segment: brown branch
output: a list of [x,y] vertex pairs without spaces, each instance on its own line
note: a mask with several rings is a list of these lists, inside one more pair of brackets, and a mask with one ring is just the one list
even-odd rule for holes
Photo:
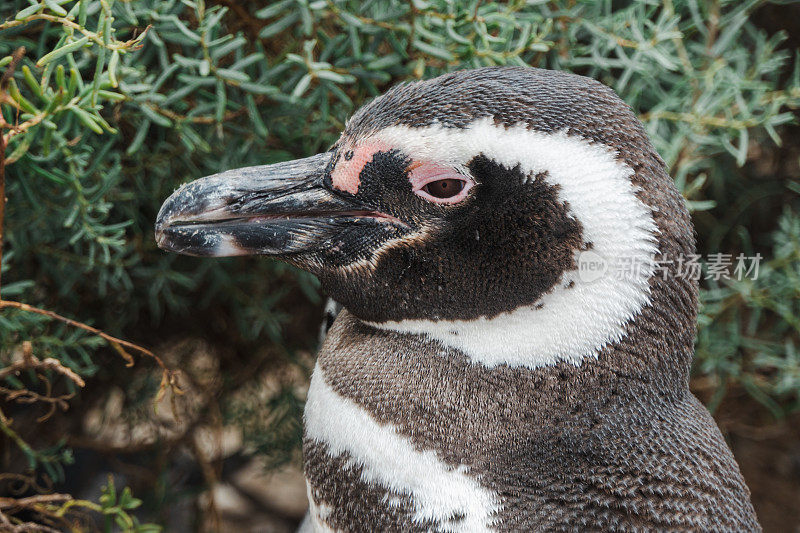
[[51,512],[48,507],[59,504],[63,505],[73,501],[72,496],[64,494],[49,494],[45,495],[39,495],[22,498],[0,497],[0,523],[3,527],[0,531],[18,533],[57,533],[62,530],[34,522],[24,522],[10,528],[6,528],[12,523],[3,511],[7,511],[12,514],[22,511],[32,512],[41,517],[45,517],[51,521],[55,519],[67,525],[65,520]]
[[37,495],[24,498],[16,498],[0,497],[0,509],[11,509],[23,507],[31,507],[36,505],[60,503],[72,500],[72,496],[65,494],[56,494]]
[[25,404],[30,404],[38,402],[49,403],[50,407],[47,413],[37,419],[37,422],[42,422],[48,419],[55,411],[56,407],[60,408],[65,412],[69,406],[68,402],[76,395],[73,393],[56,396],[51,396],[51,387],[49,381],[42,375],[37,376],[47,384],[48,392],[43,395],[27,389],[11,389],[0,386],[0,394],[5,396],[6,401],[13,401]]
[[12,374],[17,374],[21,371],[30,369],[39,370],[52,370],[60,374],[65,376],[81,388],[85,386],[83,379],[70,369],[64,366],[57,360],[53,358],[47,358],[42,361],[37,358],[32,352],[32,344],[26,340],[22,345],[23,358],[4,368],[0,369],[0,379],[4,378]]
[[[46,391],[43,395],[25,388],[19,389],[11,389],[0,386],[0,394],[4,395],[6,400],[26,404],[41,402],[49,404],[49,409],[45,414],[37,418],[37,422],[43,422],[50,418],[58,407],[65,411],[69,408],[68,401],[76,395],[73,393],[54,396],[51,381],[43,374],[37,372],[37,378],[45,384]],[[31,355],[31,343],[26,340],[23,344],[23,351],[27,350],[29,354],[25,361],[16,363],[0,372],[6,378],[8,368],[15,370],[40,368],[53,369],[58,373],[66,376],[78,386],[83,387],[84,383],[82,379],[70,369],[66,368],[57,360],[48,357],[44,362]]]
[[110,50],[124,50],[135,47],[140,47],[143,38],[151,26],[149,26],[139,35],[128,41],[121,41],[115,40],[107,43],[104,41],[102,33],[93,32],[81,26],[72,20],[64,17],[56,16],[43,13],[38,13],[20,20],[11,20],[0,24],[0,31],[26,24],[39,20],[60,24],[73,30],[79,31],[95,43]]
[[[189,117],[168,109],[162,108],[155,104],[147,103],[145,105],[155,112],[160,114],[176,122],[182,122],[187,121],[196,124],[213,124],[217,123],[217,118],[210,116],[197,116]],[[221,122],[227,122],[244,115],[248,112],[247,107],[243,106],[237,110],[225,112]],[[267,99],[266,95],[257,95],[254,99],[255,104],[259,105]]]
[[20,523],[15,525],[10,520],[6,514],[0,511],[0,531],[7,533],[59,533],[59,530],[40,524],[30,522]]
[[5,71],[0,79],[0,91],[5,89],[11,78],[14,72],[16,67],[21,60],[24,55],[26,50],[25,47],[18,47],[12,55],[12,60],[7,66]]
[[89,325],[68,318],[51,311],[35,307],[21,302],[5,300],[0,300],[0,309],[7,308],[15,308],[23,311],[35,313],[64,323],[70,326],[85,330],[104,339],[114,347],[127,362],[127,366],[133,366],[133,357],[122,347],[126,347],[152,357],[162,368],[167,370],[162,360],[152,352],[145,348],[130,342],[117,338]]
[[[4,135],[3,144],[7,145],[12,138],[26,132],[31,128],[42,122],[47,117],[49,113],[42,111],[20,124],[6,124],[6,128],[9,130],[9,134]],[[5,93],[0,92],[0,103],[7,103],[15,107],[19,112],[19,105],[9,96]],[[3,160],[4,165],[14,163],[16,159],[12,160]],[[55,108],[56,113],[67,106],[59,106]]]
[[[0,309],[13,308],[41,315],[91,333],[104,339],[126,360],[128,366],[134,365],[134,358],[124,348],[130,349],[150,357],[162,368],[162,379],[161,386],[162,390],[168,385],[177,393],[181,392],[177,384],[177,378],[176,371],[167,368],[162,359],[151,351],[141,346],[110,335],[101,330],[58,314],[54,312],[36,307],[20,302],[0,299]],[[2,219],[0,219],[0,228],[2,228]]]
[[32,490],[38,493],[44,493],[52,490],[52,484],[48,478],[43,478],[47,486],[40,485],[34,477],[29,474],[7,473],[0,473],[0,483],[3,483],[2,487],[7,487],[6,490],[12,494],[24,494]]
[[[4,395],[6,400],[26,404],[41,402],[50,404],[48,411],[36,420],[39,422],[43,422],[50,418],[58,407],[65,411],[69,408],[68,401],[74,397],[74,393],[64,394],[57,396],[53,396],[52,386],[51,382],[44,374],[37,372],[38,379],[45,384],[46,391],[43,395],[25,388],[19,389],[11,389],[0,386],[0,395]],[[14,363],[8,367],[0,369],[0,379],[4,378],[11,374],[16,374],[23,370],[34,370],[50,369],[65,376],[78,386],[82,387],[86,384],[79,376],[70,369],[64,366],[58,361],[52,358],[47,358],[42,362],[32,354],[32,347],[29,341],[22,342],[23,350],[23,360]]]

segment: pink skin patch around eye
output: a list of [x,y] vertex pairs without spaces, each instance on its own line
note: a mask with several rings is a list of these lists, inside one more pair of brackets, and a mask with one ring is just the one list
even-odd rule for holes
[[387,152],[391,150],[389,146],[381,142],[373,141],[375,142],[369,142],[344,150],[331,175],[332,184],[333,188],[353,194],[357,194],[360,184],[360,175],[365,165],[371,161],[375,153],[383,151]]
[[[469,191],[475,184],[473,180],[466,176],[458,172],[453,167],[430,162],[420,162],[414,161],[410,167],[411,171],[409,177],[414,193],[428,201],[441,204],[454,204],[460,202],[465,199]],[[452,196],[444,198],[435,197],[425,191],[425,186],[432,183],[441,180],[455,180],[463,182],[463,188],[456,194]]]
[[[474,185],[474,181],[468,177],[458,172],[452,167],[431,162],[414,161],[410,166],[410,173],[409,177],[414,193],[428,201],[440,204],[454,204],[463,200]],[[376,153],[392,151],[392,147],[382,141],[372,141],[342,150],[342,154],[331,174],[331,180],[333,188],[353,194],[357,194],[360,186],[360,175],[365,165],[371,161]],[[431,195],[424,190],[425,186],[438,180],[458,180],[464,184],[462,189],[452,197],[440,198]]]

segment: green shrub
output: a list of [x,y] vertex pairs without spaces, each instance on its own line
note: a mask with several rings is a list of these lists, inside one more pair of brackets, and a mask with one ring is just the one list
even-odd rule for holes
[[[6,151],[6,194],[2,297],[50,310],[152,348],[182,339],[206,338],[224,351],[214,400],[230,423],[241,424],[254,449],[281,462],[294,458],[299,441],[297,393],[283,386],[266,404],[275,415],[254,426],[252,406],[234,393],[279,362],[309,370],[301,351],[313,348],[315,313],[320,301],[315,280],[290,268],[259,259],[199,260],[162,253],[153,244],[152,226],[158,207],[174,188],[185,181],[233,167],[273,162],[315,153],[330,146],[355,108],[400,80],[429,77],[458,68],[508,64],[568,70],[593,77],[611,86],[637,111],[694,213],[701,252],[760,253],[765,258],[757,280],[705,282],[695,372],[712,387],[712,408],[730,387],[741,387],[778,417],[798,407],[800,321],[800,179],[794,171],[758,170],[788,138],[800,100],[800,61],[786,47],[786,34],[768,32],[754,23],[753,14],[768,3],[760,0],[682,0],[613,2],[609,0],[510,1],[281,0],[264,7],[255,2],[186,0],[4,0],[0,10],[0,72],[15,63],[11,55],[21,46],[26,51],[0,96]],[[57,360],[58,366],[2,375],[0,408],[15,417],[0,416],[0,428],[17,438],[4,442],[27,457],[30,470],[59,482],[70,456],[61,439],[38,433],[21,403],[20,390],[61,398],[61,403],[32,398],[34,406],[57,409],[64,433],[80,433],[82,416],[115,386],[124,391],[126,406],[146,418],[160,376],[146,357],[135,369],[124,368],[112,349],[140,358],[136,350],[48,316],[7,306],[0,315],[0,371],[26,361]],[[174,356],[166,365],[183,366],[188,359]]]

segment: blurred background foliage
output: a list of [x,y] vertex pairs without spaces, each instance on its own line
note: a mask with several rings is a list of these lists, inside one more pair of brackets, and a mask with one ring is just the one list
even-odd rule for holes
[[[22,46],[26,51],[0,92],[8,200],[3,228],[2,297],[59,313],[153,350],[168,367],[182,369],[174,388],[163,386],[161,370],[144,354],[49,316],[0,302],[0,516],[9,523],[92,530],[215,529],[227,529],[219,493],[208,488],[231,482],[228,473],[256,457],[265,471],[299,464],[300,412],[323,303],[315,279],[288,267],[255,258],[200,260],[157,251],[151,230],[159,205],[180,183],[229,168],[280,161],[326,150],[356,107],[401,80],[427,78],[456,69],[493,65],[526,65],[571,71],[596,78],[614,88],[638,113],[693,211],[700,253],[762,254],[758,279],[704,281],[693,387],[729,433],[766,527],[800,520],[796,506],[782,504],[800,498],[800,437],[794,429],[800,396],[800,147],[796,114],[800,101],[800,2],[788,0],[493,1],[399,0],[219,0],[4,0],[0,6],[0,75],[15,63],[13,53]],[[250,493],[275,519],[275,531],[292,527],[303,508],[281,509]],[[789,470],[760,463],[767,451],[749,444],[769,438],[777,453],[789,453]],[[108,473],[135,490],[118,491]]]

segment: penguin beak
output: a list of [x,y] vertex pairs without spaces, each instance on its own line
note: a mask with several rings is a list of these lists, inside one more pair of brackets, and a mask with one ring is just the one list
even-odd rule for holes
[[322,185],[332,154],[329,152],[289,162],[231,170],[194,181],[181,187],[165,201],[158,215],[155,230],[157,244],[161,249],[194,256],[232,256],[253,254],[287,256],[312,252],[335,243],[345,227],[391,220],[388,216],[365,208],[354,199],[335,195]]

